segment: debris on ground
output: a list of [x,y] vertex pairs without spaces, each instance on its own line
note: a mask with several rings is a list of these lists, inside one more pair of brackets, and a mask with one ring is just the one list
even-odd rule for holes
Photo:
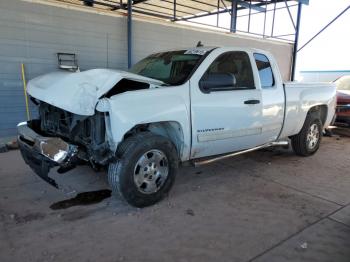
[[0,153],[8,152],[8,148],[7,148],[6,144],[2,144],[1,142],[0,147]]
[[307,249],[308,245],[307,242],[302,243],[300,246],[302,249]]
[[174,206],[174,204],[172,202],[168,201],[167,204],[168,208],[173,208]]
[[185,213],[188,215],[193,216],[195,215],[193,210],[191,209],[187,209]]
[[350,137],[350,129],[347,125],[346,127],[342,126],[339,126],[335,127],[331,127],[332,133],[333,135],[331,136],[336,138],[336,140],[340,140],[342,136],[343,137]]
[[1,142],[0,143],[0,153],[8,152],[10,150],[14,150],[19,148],[18,145],[17,141],[14,139],[8,142],[5,141]]
[[329,137],[333,137],[334,135],[331,128],[326,128],[323,133],[323,135]]
[[16,140],[13,140],[11,141],[7,143],[6,142],[6,147],[10,150],[14,150],[19,149],[19,148],[18,144]]

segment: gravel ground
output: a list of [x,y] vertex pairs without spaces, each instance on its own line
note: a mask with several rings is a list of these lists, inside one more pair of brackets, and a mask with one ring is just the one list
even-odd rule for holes
[[325,137],[317,154],[307,158],[296,157],[290,150],[267,150],[256,152],[208,165],[200,168],[184,167],[179,170],[177,180],[169,196],[157,205],[142,209],[132,208],[109,194],[105,173],[95,173],[87,167],[81,167],[62,175],[51,172],[62,188],[58,191],[41,180],[24,164],[18,150],[0,154],[0,261],[162,261],[269,261],[325,261],[350,262],[350,137],[337,137]]

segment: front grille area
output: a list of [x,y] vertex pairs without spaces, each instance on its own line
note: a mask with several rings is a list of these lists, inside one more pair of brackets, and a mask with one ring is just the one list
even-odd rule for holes
[[42,102],[39,107],[40,121],[40,126],[41,132],[49,136],[58,136],[72,143],[85,146],[85,147],[98,145],[105,142],[105,125],[103,113],[97,113],[92,116],[83,116],[74,114],[48,104]]
[[49,134],[55,135],[56,134],[62,135],[68,137],[69,137],[70,133],[70,127],[72,126],[73,114],[71,113],[50,105],[45,103],[41,103],[39,108],[39,112],[41,121],[41,130]]

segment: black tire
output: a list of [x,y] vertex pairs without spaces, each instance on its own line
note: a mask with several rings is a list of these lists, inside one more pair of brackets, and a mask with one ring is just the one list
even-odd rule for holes
[[[114,193],[118,195],[132,206],[139,207],[144,207],[152,205],[164,198],[171,188],[175,180],[177,170],[179,161],[176,149],[172,142],[163,136],[153,134],[149,132],[140,132],[126,139],[119,147],[116,156],[117,160],[109,165],[108,174],[108,181]],[[141,192],[134,179],[134,173],[141,157],[151,150],[155,150],[161,152],[166,156],[167,164],[166,168],[168,169],[167,176],[165,180],[157,191],[153,193],[147,193]]]
[[[297,155],[302,156],[309,156],[314,154],[319,148],[322,136],[322,129],[323,129],[321,120],[320,119],[319,114],[315,112],[316,113],[309,113],[307,116],[303,126],[301,130],[298,134],[291,137],[291,144],[294,151]],[[315,142],[313,147],[311,147],[308,142],[308,134],[310,130],[310,128],[315,124],[318,129],[319,137],[316,144]]]

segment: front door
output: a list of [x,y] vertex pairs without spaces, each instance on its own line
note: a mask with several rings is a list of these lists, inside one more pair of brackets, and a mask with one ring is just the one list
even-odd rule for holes
[[[248,53],[240,51],[230,51],[219,55],[214,51],[207,57],[207,62],[201,65],[202,69],[197,70],[197,73],[192,77],[190,82],[191,102],[192,130],[192,141],[191,158],[195,158],[226,153],[250,148],[263,143],[260,137],[262,130],[262,103],[261,90],[256,88],[251,64],[251,60]],[[198,72],[206,72],[200,74]],[[203,70],[204,65],[206,69]]]

